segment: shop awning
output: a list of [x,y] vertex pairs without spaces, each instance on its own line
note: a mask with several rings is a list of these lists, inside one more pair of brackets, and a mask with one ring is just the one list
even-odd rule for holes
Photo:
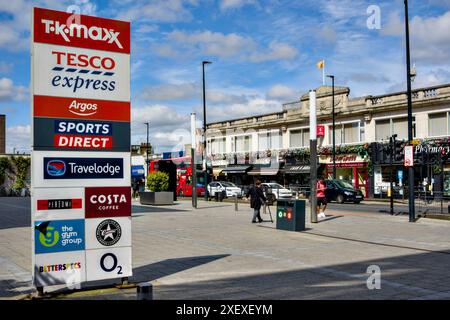
[[219,174],[225,169],[222,167],[218,167],[220,168],[213,168],[213,175],[215,176],[219,176]]
[[279,168],[263,167],[259,167],[261,168],[255,168],[247,173],[249,174],[247,175],[260,176],[274,176],[278,174],[279,170]]
[[305,165],[303,166],[297,166],[293,165],[295,166],[287,166],[283,169],[283,173],[288,174],[309,174],[310,172],[310,166]]
[[249,165],[247,166],[231,166],[227,167],[221,171],[223,172],[221,173],[234,174],[244,174],[248,172],[250,170],[251,166]]

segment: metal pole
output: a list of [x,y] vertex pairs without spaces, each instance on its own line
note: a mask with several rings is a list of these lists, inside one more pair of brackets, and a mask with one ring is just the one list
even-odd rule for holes
[[205,64],[211,64],[211,62],[205,61],[202,62],[203,88],[203,129],[204,139],[203,143],[204,151],[204,167],[205,173],[204,171],[205,195],[205,201],[209,200],[208,199],[208,192],[207,188],[208,182],[207,184],[208,179],[207,164],[207,152],[206,148],[207,144],[206,139],[206,102],[205,81]]
[[316,119],[316,92],[312,90],[309,94],[310,112],[310,156],[311,156],[310,160],[311,164],[310,168],[311,184],[311,190],[310,194],[311,202],[310,200],[311,210],[311,223],[317,223],[317,197],[316,193],[317,175],[317,133],[316,126],[317,128]]
[[335,79],[333,75],[332,78],[332,107],[333,135],[333,179],[336,179],[336,153],[335,130]]
[[[405,25],[406,47],[406,57],[407,79],[407,85],[408,107],[408,139],[410,145],[413,139],[412,114],[412,104],[411,81],[411,73],[410,50],[409,23],[408,4],[408,0],[404,0],[405,10]],[[410,166],[408,170],[409,188],[409,222],[415,222],[415,209],[414,182],[414,166]]]
[[[147,136],[146,153],[146,157],[147,169],[146,174],[145,176],[147,177],[149,173],[149,123],[145,123],[147,128]],[[147,184],[146,182],[145,185]]]
[[394,201],[393,194],[393,160],[395,148],[395,138],[393,135],[390,139],[391,148],[390,159],[390,214],[393,215],[394,213],[394,204],[393,199]]
[[191,113],[191,165],[192,171],[191,169],[192,175],[192,204],[193,208],[197,208],[197,182],[196,161],[196,117],[195,113]]

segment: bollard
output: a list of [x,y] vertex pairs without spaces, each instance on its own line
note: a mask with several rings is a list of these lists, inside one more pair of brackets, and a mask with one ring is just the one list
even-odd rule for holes
[[151,283],[142,283],[138,285],[137,290],[137,300],[153,300],[153,287]]
[[238,211],[238,196],[239,195],[235,194],[235,211]]

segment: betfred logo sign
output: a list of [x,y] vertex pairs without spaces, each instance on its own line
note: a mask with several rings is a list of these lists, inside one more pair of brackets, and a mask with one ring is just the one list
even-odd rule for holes
[[131,187],[92,187],[85,189],[85,203],[86,209],[85,214],[86,218],[118,217],[123,216],[131,216]]
[[61,97],[39,96],[34,95],[34,116],[39,117],[62,118],[79,119],[102,120],[119,121],[130,122],[130,102],[121,102],[87,99],[65,98]]
[[34,41],[43,43],[101,50],[129,54],[130,52],[130,23],[126,22],[83,15],[76,15],[64,12],[57,11],[39,8],[34,8]]
[[120,179],[124,177],[123,166],[123,158],[66,158],[62,157],[60,158],[44,157],[43,161],[44,179]]

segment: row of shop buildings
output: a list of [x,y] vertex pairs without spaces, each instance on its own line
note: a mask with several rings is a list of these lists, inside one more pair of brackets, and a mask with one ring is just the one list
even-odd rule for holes
[[[208,162],[215,179],[232,181],[239,185],[251,184],[257,178],[266,181],[275,181],[292,188],[307,188],[309,184],[310,168],[309,135],[309,94],[305,93],[298,101],[284,104],[280,112],[207,124],[207,146]],[[407,96],[406,91],[378,96],[349,97],[350,89],[346,87],[335,87],[335,107],[336,123],[335,130],[337,179],[350,181],[355,187],[361,189],[366,197],[385,197],[392,173],[394,184],[398,189],[407,188],[407,171],[403,166],[401,155],[394,157],[391,165],[389,150],[389,139],[394,133],[403,144],[407,138]],[[415,188],[432,185],[433,190],[450,195],[450,112],[450,84],[413,90],[413,128],[415,141]],[[331,179],[333,170],[332,147],[332,87],[322,86],[316,89],[318,134],[319,174]]]

